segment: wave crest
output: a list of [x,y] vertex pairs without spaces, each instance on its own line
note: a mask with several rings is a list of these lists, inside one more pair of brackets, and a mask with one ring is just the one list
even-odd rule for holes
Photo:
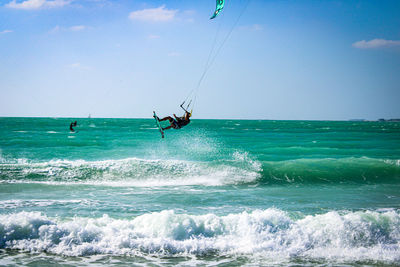
[[255,160],[246,152],[235,152],[223,158],[206,161],[197,161],[166,159],[148,159],[132,158],[116,160],[91,161],[81,160],[53,160],[45,162],[33,162],[23,159],[1,162],[0,167],[0,181],[6,182],[41,183],[71,183],[118,186],[162,186],[197,185],[214,186],[251,183],[274,184],[282,184],[355,183],[359,184],[378,183],[400,183],[400,169],[399,160],[389,159],[379,159],[364,157],[358,158],[354,157],[342,158],[317,158],[276,161],[266,161],[262,162]]
[[399,160],[379,159],[364,157],[359,158],[355,157],[349,157],[345,158],[321,158],[299,159],[280,161],[269,161],[263,163],[262,179],[263,183],[272,184],[301,183],[301,184],[330,183],[334,184],[341,183],[395,183],[400,182],[400,169]]
[[219,216],[214,214],[200,215],[178,214],[171,210],[145,214],[132,219],[113,219],[106,215],[100,218],[73,218],[65,221],[55,218],[50,218],[38,212],[23,212],[5,215],[0,215],[0,248],[18,249],[33,252],[49,252],[61,255],[82,256],[97,254],[126,255],[147,255],[152,254],[160,256],[204,255],[215,254],[230,256],[239,255],[250,257],[258,257],[276,260],[299,258],[320,259],[339,261],[377,261],[398,262],[400,258],[400,215],[398,211],[392,210],[379,212],[375,211],[351,212],[330,212],[318,215],[303,216],[297,219],[285,212],[277,209],[269,209]]
[[73,161],[67,160],[54,160],[46,162],[37,163],[26,160],[19,160],[15,162],[4,163],[0,165],[0,179],[6,182],[34,182],[57,183],[75,183],[96,184],[122,186],[130,185],[135,186],[155,186],[178,185],[222,185],[255,182],[260,176],[261,164],[256,161],[251,160],[247,154],[235,152],[229,160],[216,160],[211,162],[195,161],[173,160],[153,160],[134,158],[115,160],[93,161],[77,160]]

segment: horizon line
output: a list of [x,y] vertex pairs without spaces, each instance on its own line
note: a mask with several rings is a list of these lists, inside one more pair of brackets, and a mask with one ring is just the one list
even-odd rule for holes
[[[261,121],[341,121],[364,122],[371,122],[384,120],[385,121],[392,120],[396,120],[400,121],[400,118],[393,118],[387,119],[383,118],[375,119],[261,119],[241,118],[198,118],[190,120],[238,120]],[[45,116],[47,117],[39,116],[1,116],[0,114],[0,118],[39,118],[62,119],[154,119],[151,117],[78,117],[58,116]]]

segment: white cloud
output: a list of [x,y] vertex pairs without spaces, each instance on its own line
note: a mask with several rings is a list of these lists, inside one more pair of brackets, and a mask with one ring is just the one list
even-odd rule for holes
[[79,63],[73,63],[67,66],[70,66],[68,67],[74,68],[78,68],[82,65]]
[[75,25],[77,26],[73,26],[69,28],[69,30],[74,31],[81,31],[87,28],[86,26],[82,25]]
[[182,12],[182,16],[184,21],[186,22],[193,23],[195,21],[193,17],[196,12],[194,11],[196,10],[186,10]]
[[352,46],[356,48],[365,49],[384,48],[398,46],[400,46],[400,41],[396,40],[375,39],[374,39],[373,40],[367,41],[364,40],[353,43]]
[[259,24],[254,24],[251,28],[251,30],[256,31],[263,30],[263,27]]
[[12,0],[11,2],[5,5],[6,7],[10,8],[21,9],[25,9],[27,10],[32,9],[51,8],[62,7],[69,4],[72,0],[51,0],[53,1],[45,0],[28,0],[16,3],[18,2],[16,0]]
[[254,25],[243,26],[239,27],[239,29],[249,31],[259,31],[263,30],[263,29],[262,25],[258,24],[252,24]]
[[4,34],[14,32],[11,30],[4,30],[0,32],[0,34]]
[[92,67],[82,65],[81,63],[77,62],[75,63],[73,63],[66,66],[72,69],[81,70],[90,70],[91,68]]
[[57,33],[63,31],[63,32],[68,31],[72,31],[76,32],[77,31],[81,31],[87,29],[91,28],[90,27],[83,25],[79,25],[68,27],[61,27],[58,25],[54,27],[54,28],[50,30],[50,33]]
[[50,33],[56,33],[60,31],[61,29],[61,27],[57,25],[58,26],[55,26],[52,30],[51,28]]
[[134,11],[129,14],[129,19],[150,22],[165,22],[173,20],[178,10],[174,10],[165,8],[165,5],[163,5],[157,8],[147,9],[146,9]]

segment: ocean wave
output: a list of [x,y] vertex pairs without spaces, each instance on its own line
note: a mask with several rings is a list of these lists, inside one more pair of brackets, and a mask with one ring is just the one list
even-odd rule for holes
[[60,184],[84,184],[114,186],[136,186],[141,187],[195,185],[213,186],[247,184],[335,184],[339,183],[358,184],[385,183],[400,183],[400,159],[378,159],[365,157],[331,158],[317,158],[274,161],[259,161],[252,158],[247,152],[235,152],[223,159],[216,159],[208,161],[198,161],[167,159],[151,159],[131,158],[116,160],[90,161],[82,160],[54,160],[43,162],[35,162],[25,159],[6,160],[0,157],[0,183],[37,183]]
[[99,218],[85,218],[77,217],[64,219],[52,218],[38,212],[23,212],[4,215],[0,215],[0,248],[14,249],[31,252],[47,252],[59,255],[76,256],[84,256],[100,254],[117,255],[183,256],[187,255],[204,256],[210,255],[255,257],[267,259],[269,263],[295,259],[323,260],[336,262],[371,261],[395,263],[400,261],[400,213],[396,210],[377,211],[339,212],[332,211],[324,214],[304,216],[289,214],[279,209],[267,209],[220,216],[214,214],[200,215],[178,214],[172,210],[145,214],[131,219],[115,219],[105,215]]
[[79,160],[72,161],[68,160],[54,160],[46,162],[32,162],[25,159],[21,159],[10,162],[0,164],[0,181],[10,183],[28,182],[37,183],[48,183],[52,184],[57,183],[77,183],[122,186],[164,186],[187,185],[210,185],[214,186],[221,185],[247,183],[254,182],[259,178],[261,167],[260,163],[251,159],[247,153],[234,152],[229,159],[209,162],[177,160],[153,160],[133,158],[118,160],[91,161]]
[[364,157],[349,157],[345,158],[321,158],[299,159],[280,161],[273,161],[263,162],[262,182],[269,184],[284,184],[299,183],[304,184],[327,183],[335,184],[338,183],[398,183],[400,180],[400,160],[383,159],[379,159]]

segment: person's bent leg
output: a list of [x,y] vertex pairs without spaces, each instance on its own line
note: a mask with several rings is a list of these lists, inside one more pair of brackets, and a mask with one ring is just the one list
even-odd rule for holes
[[162,121],[169,120],[169,121],[173,120],[172,117],[168,116],[166,117],[165,117],[161,119],[159,119],[160,123]]
[[171,126],[173,125],[169,126],[161,129],[163,130],[167,130],[173,127]]

